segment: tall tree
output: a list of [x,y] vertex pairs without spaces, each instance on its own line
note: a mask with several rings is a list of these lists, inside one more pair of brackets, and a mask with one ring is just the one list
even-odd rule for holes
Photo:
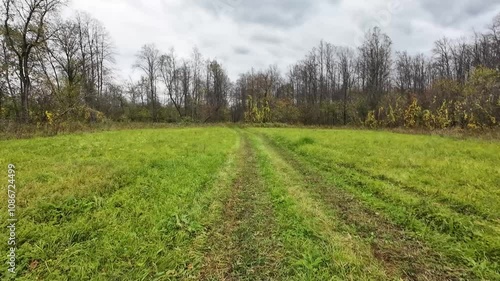
[[203,122],[213,121],[211,122],[218,122],[224,120],[224,117],[222,109],[227,105],[227,97],[229,92],[230,86],[230,82],[225,70],[223,69],[222,65],[215,60],[207,61],[206,90],[206,100],[207,110],[206,117]]
[[29,121],[29,99],[31,92],[31,83],[32,75],[31,71],[35,60],[34,55],[35,49],[43,45],[52,35],[48,32],[51,19],[57,12],[60,7],[64,4],[64,0],[32,0],[20,1],[2,0],[4,12],[2,16],[3,22],[4,35],[8,48],[14,53],[17,58],[17,71],[20,84],[21,119],[24,123]]
[[453,79],[452,66],[452,62],[451,45],[450,40],[445,37],[435,42],[435,46],[433,50],[435,63],[435,66],[438,71],[439,75],[441,79]]
[[174,106],[180,118],[183,116],[181,106],[181,97],[179,89],[179,69],[177,66],[177,60],[173,47],[168,55],[162,55],[160,58],[160,70],[161,76],[167,91],[170,101]]
[[145,75],[149,85],[149,98],[151,109],[151,116],[154,121],[157,121],[158,116],[157,112],[158,108],[157,86],[157,82],[160,72],[161,63],[160,56],[160,52],[154,44],[147,44],[149,45],[144,45],[136,56],[137,60],[133,67],[141,69]]
[[354,70],[353,71],[354,58],[354,54],[351,49],[345,48],[340,48],[337,52],[339,68],[342,86],[341,85],[342,91],[342,114],[343,124],[347,126],[347,107],[349,96],[348,96],[352,86],[353,82],[353,78],[352,78]]
[[367,82],[364,85],[364,89],[368,97],[368,102],[371,109],[375,109],[382,96],[389,90],[390,86],[391,56],[391,50],[392,42],[388,35],[383,33],[377,26],[365,34],[365,41],[359,49],[360,53],[360,64],[361,62],[363,80]]

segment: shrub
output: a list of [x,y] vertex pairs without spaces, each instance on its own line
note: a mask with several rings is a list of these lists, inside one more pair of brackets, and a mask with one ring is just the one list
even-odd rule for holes
[[415,98],[413,98],[411,103],[405,111],[404,115],[405,127],[410,128],[414,128],[418,126],[419,124],[419,120],[421,117],[422,113],[422,109],[418,104],[418,100]]
[[375,111],[369,111],[367,116],[365,120],[365,126],[372,128],[374,128],[378,126],[378,122],[376,118],[375,117]]

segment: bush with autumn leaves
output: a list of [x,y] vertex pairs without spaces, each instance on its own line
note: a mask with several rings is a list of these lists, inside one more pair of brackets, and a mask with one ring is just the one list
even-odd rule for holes
[[452,127],[457,127],[471,129],[491,128],[499,125],[500,113],[500,71],[488,68],[480,67],[472,72],[468,80],[463,85],[453,80],[436,80],[430,89],[423,96],[413,95],[402,95],[396,92],[391,93],[383,100],[377,111],[369,111],[364,122],[366,127],[400,127],[413,128],[442,129]]

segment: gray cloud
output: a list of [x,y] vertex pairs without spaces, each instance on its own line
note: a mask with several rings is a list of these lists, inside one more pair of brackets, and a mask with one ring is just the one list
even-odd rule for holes
[[468,21],[471,18],[477,17],[489,11],[497,9],[500,7],[500,2],[497,0],[480,0],[476,1],[466,0],[421,0],[421,7],[432,16],[433,21],[444,26],[454,26],[458,25],[462,22]]
[[265,43],[275,45],[281,44],[284,41],[276,35],[259,33],[251,36],[250,39],[252,42],[259,43]]
[[241,23],[248,23],[261,25],[276,28],[290,28],[294,26],[299,25],[305,21],[308,17],[312,15],[316,1],[304,0],[289,0],[285,1],[279,0],[255,0],[251,1],[239,0],[196,0],[194,1],[214,14],[219,15],[223,14],[228,16]]
[[[196,45],[205,58],[217,58],[227,69],[232,79],[252,68],[265,68],[270,64],[277,64],[283,72],[287,71],[289,65],[301,59],[322,40],[336,45],[356,48],[360,43],[367,28],[378,25],[390,36],[394,44],[394,50],[404,50],[427,53],[431,50],[434,41],[445,36],[453,38],[471,35],[472,29],[482,31],[500,11],[500,0],[441,0],[252,0],[88,0],[71,2],[69,9],[86,11],[102,22],[111,35],[116,46],[118,75],[126,79],[130,75],[138,75],[131,67],[136,52],[145,43],[155,43],[164,52],[168,52],[170,47],[174,47],[178,56],[187,59]],[[391,5],[401,3],[400,9],[390,9]]]
[[252,51],[246,47],[241,46],[237,46],[233,48],[234,53],[238,55],[246,55],[250,53]]

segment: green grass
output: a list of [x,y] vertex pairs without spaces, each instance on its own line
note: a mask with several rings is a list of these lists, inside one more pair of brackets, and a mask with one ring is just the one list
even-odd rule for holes
[[[500,279],[500,142],[493,140],[466,139],[355,130],[244,128],[205,127],[117,131],[20,140],[0,141],[0,164],[7,180],[7,163],[16,164],[18,222],[17,237],[17,280],[401,280],[447,280]],[[1,241],[8,240],[6,204],[1,204],[0,218],[2,222]],[[6,263],[1,263],[0,279],[8,280]],[[7,193],[1,192],[0,201],[7,202]]]
[[[500,146],[498,142],[471,140],[457,140],[434,136],[419,136],[378,132],[338,130],[307,130],[279,129],[271,130],[253,129],[252,131],[265,136],[275,145],[298,159],[301,165],[324,180],[330,189],[322,193],[332,193],[335,188],[347,192],[364,206],[376,212],[404,231],[407,236],[423,241],[436,252],[446,257],[447,263],[463,269],[465,276],[488,279],[499,279],[500,245],[499,208],[500,164]],[[324,198],[329,194],[323,194]]]
[[343,224],[334,213],[327,210],[323,203],[306,190],[307,184],[301,174],[290,165],[272,148],[256,136],[252,136],[252,140],[257,150],[261,173],[265,179],[273,200],[273,206],[277,214],[280,231],[280,238],[287,252],[285,260],[287,270],[281,277],[286,280],[384,280],[388,278],[382,269],[378,261],[371,256],[368,245],[356,237],[353,237],[346,232]]
[[[85,280],[125,280],[150,280],[162,276],[187,278],[194,274],[202,256],[193,251],[193,242],[203,234],[205,225],[205,213],[217,192],[213,186],[230,153],[234,151],[237,135],[233,130],[218,128],[208,130],[196,129],[128,131],[66,136],[48,139],[38,139],[2,142],[0,163],[13,162],[17,165],[19,222],[18,280]],[[37,267],[29,271],[29,265],[35,263]],[[2,242],[7,232],[2,232]],[[4,210],[1,219],[6,220]],[[2,266],[2,274],[7,271]]]

